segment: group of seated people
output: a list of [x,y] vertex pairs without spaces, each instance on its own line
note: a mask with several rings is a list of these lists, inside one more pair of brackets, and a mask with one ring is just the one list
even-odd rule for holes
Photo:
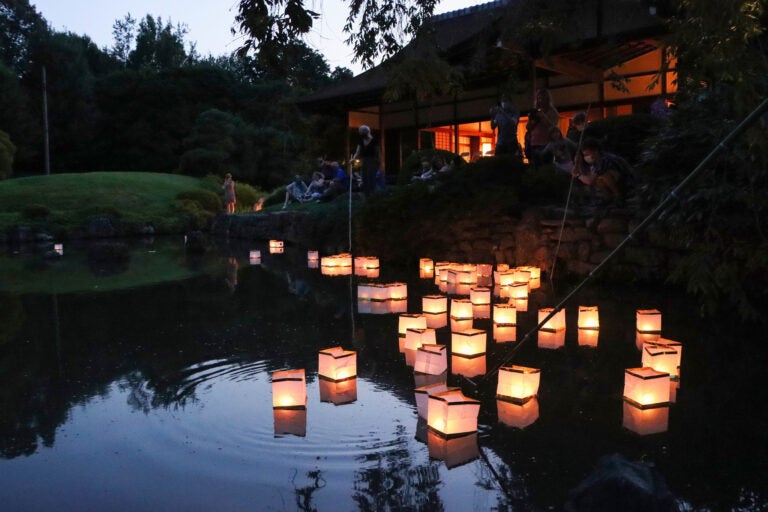
[[[309,185],[305,183],[300,175],[296,175],[293,182],[287,185],[283,209],[287,208],[289,202],[294,201],[301,203],[312,201],[321,202],[328,201],[348,191],[350,186],[350,177],[337,161],[330,161],[323,159],[318,160],[318,169],[312,173]],[[353,190],[359,190],[360,186],[358,173],[353,173]]]
[[429,180],[441,173],[447,172],[451,169],[451,165],[446,163],[444,158],[440,156],[435,156],[431,159],[427,158],[422,158],[421,162],[421,166],[417,173],[412,177],[412,181]]

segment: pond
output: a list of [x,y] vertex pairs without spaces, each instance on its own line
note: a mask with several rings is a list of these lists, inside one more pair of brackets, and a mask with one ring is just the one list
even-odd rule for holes
[[[768,495],[765,336],[728,321],[701,320],[695,304],[664,289],[588,286],[567,306],[565,339],[559,348],[548,348],[535,334],[522,345],[518,341],[537,324],[537,309],[555,304],[570,288],[546,282],[531,292],[526,311],[518,310],[515,341],[496,342],[490,318],[476,318],[471,324],[487,334],[487,353],[468,362],[448,356],[448,372],[439,376],[416,375],[398,337],[399,314],[357,302],[357,285],[372,279],[326,275],[307,263],[307,250],[288,246],[283,254],[271,254],[265,242],[225,244],[202,255],[188,255],[180,238],[66,245],[60,258],[35,248],[0,256],[0,500],[5,511],[296,510],[344,511],[361,510],[559,510],[606,456],[617,454],[652,467],[683,510],[766,510]],[[640,366],[635,323],[636,309],[658,308],[663,314],[663,336],[684,344],[680,374],[668,406],[639,413],[623,400],[624,370]],[[436,435],[419,415],[414,388],[439,381],[460,388],[465,395],[480,401],[477,434],[452,438]],[[496,400],[496,369],[504,362],[541,369],[538,397],[522,405]],[[421,313],[423,296],[440,292],[433,279],[419,278],[418,261],[398,269],[382,265],[377,283],[406,282],[408,297],[393,310]],[[272,373],[288,369],[306,370],[306,409],[272,409]],[[337,386],[318,377],[318,351],[335,346],[357,351],[357,378]],[[579,345],[577,305],[599,305],[600,329],[596,346]],[[452,345],[449,323],[435,330],[437,343]],[[248,260],[250,249],[262,251],[259,265]]]

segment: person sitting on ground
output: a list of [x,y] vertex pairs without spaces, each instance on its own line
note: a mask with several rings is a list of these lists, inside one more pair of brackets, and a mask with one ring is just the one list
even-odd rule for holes
[[311,200],[315,200],[320,198],[323,194],[328,185],[322,173],[317,171],[312,174],[312,180],[304,196],[304,201]]
[[421,161],[421,167],[419,171],[412,177],[412,181],[423,181],[431,179],[435,174],[435,170],[432,163],[428,158],[424,157]]
[[598,202],[604,203],[610,202],[621,207],[627,194],[634,185],[634,178],[631,166],[626,160],[617,155],[603,151],[600,141],[593,139],[588,139],[582,142],[581,155],[577,156],[575,165],[572,174],[582,183],[590,187],[596,194]]
[[554,161],[554,165],[556,169],[570,174],[573,170],[574,166],[574,159],[577,149],[577,144],[567,138],[563,137],[562,133],[558,127],[555,126],[550,129],[550,141],[541,152],[546,155],[551,155]]
[[323,202],[331,200],[340,195],[349,191],[350,181],[349,177],[342,167],[336,162],[331,162],[331,166],[334,170],[334,176],[329,185],[318,200]]
[[287,185],[285,199],[283,209],[287,207],[288,203],[292,200],[296,201],[300,203],[306,201],[305,196],[307,192],[308,188],[299,175],[295,175],[294,181]]

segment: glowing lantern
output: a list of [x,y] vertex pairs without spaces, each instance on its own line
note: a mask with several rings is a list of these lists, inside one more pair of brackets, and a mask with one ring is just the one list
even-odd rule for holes
[[447,312],[447,306],[448,304],[447,297],[443,295],[427,295],[422,297],[422,311],[425,313],[443,313]]
[[403,300],[407,299],[407,283],[396,282],[394,283],[390,283],[386,285],[389,291],[389,299],[394,300]]
[[384,302],[387,308],[389,313],[396,314],[405,313],[407,310],[407,300],[389,300]]
[[642,350],[642,355],[641,364],[645,367],[649,367],[661,372],[668,373],[672,379],[678,377],[678,368],[680,365],[680,353],[673,348],[659,343],[646,343]]
[[652,368],[645,367],[625,369],[624,399],[642,408],[652,407],[662,405],[666,405],[669,401],[670,378],[668,373],[657,371]]
[[336,255],[335,256],[336,260],[339,266],[344,267],[353,267],[353,256],[349,253],[341,253]]
[[417,351],[414,367],[415,372],[433,375],[439,375],[447,371],[447,354],[445,345],[438,345],[424,344]]
[[528,282],[528,286],[529,290],[532,290],[540,288],[541,282],[539,278],[530,278],[532,279]]
[[495,281],[497,285],[504,286],[508,286],[512,285],[515,281],[514,280],[515,274],[514,270],[506,270],[504,271],[498,271],[495,277],[496,277]]
[[502,303],[500,304],[494,304],[493,309],[493,323],[498,326],[516,326],[516,313],[517,311],[513,304]]
[[512,342],[516,341],[516,326],[499,325],[495,324],[493,326],[493,338],[497,343],[501,343]]
[[578,329],[578,346],[595,347],[598,345],[599,333],[599,329]]
[[269,243],[269,252],[272,254],[279,254],[284,252],[284,242],[279,240],[270,240]]
[[505,263],[498,263],[496,266],[496,270],[500,272],[507,271],[509,270],[509,265]]
[[510,299],[527,299],[529,294],[528,283],[513,283],[507,286]]
[[473,305],[473,318],[478,319],[489,319],[491,316],[491,304],[481,304],[479,305]]
[[451,316],[450,323],[450,328],[451,332],[464,331],[473,327],[473,318],[465,319],[456,319]]
[[446,437],[451,437],[477,432],[477,420],[480,408],[480,401],[466,397],[460,390],[451,390],[429,396],[428,415],[427,421],[430,428]]
[[534,423],[539,417],[539,404],[538,399],[534,398],[522,403],[516,403],[504,400],[497,399],[497,414],[499,422],[507,426],[520,429],[524,429]]
[[318,262],[319,260],[319,252],[316,250],[309,250],[307,253],[307,258],[308,262]]
[[493,266],[490,264],[476,264],[476,273],[478,277],[492,277],[493,273]]
[[319,268],[319,261],[317,260],[313,260],[315,261],[308,261],[308,265],[307,263],[308,268],[313,269],[315,269]]
[[57,243],[55,244],[54,245],[54,252],[59,255],[63,255],[64,250],[63,248],[63,244],[61,243]]
[[578,325],[578,329],[599,329],[599,312],[597,306],[579,306]]
[[448,324],[448,315],[446,311],[442,313],[423,313],[426,319],[427,323],[427,327],[433,329],[438,329],[444,327]]
[[[566,326],[565,311],[564,309],[560,309],[546,321],[540,330],[544,331],[554,332],[564,330]],[[543,322],[547,317],[551,315],[555,308],[540,308],[538,312],[538,317],[539,323]]]
[[649,309],[647,310],[637,310],[636,315],[636,319],[637,331],[644,333],[661,333],[661,312],[655,309]]
[[486,352],[487,335],[486,331],[472,328],[464,330],[452,332],[452,336],[451,353],[469,356],[483,354]]
[[473,319],[472,302],[467,299],[457,299],[453,298],[455,299],[451,299],[451,317],[455,319]]
[[528,298],[516,298],[514,299],[510,299],[510,304],[514,304],[517,311],[520,312],[527,312],[528,308]]
[[434,270],[435,284],[439,284],[441,281],[445,282],[445,279],[442,279],[441,272],[446,269],[450,266],[450,262],[441,261],[443,262],[436,262],[434,265]]
[[357,378],[350,378],[338,381],[333,381],[322,378],[318,380],[320,396],[320,401],[332,403],[335,405],[341,405],[353,402],[357,400]]
[[273,408],[274,426],[274,436],[291,435],[302,437],[306,437],[306,425],[307,413],[306,409],[283,409]]
[[564,346],[565,342],[565,330],[563,329],[556,331],[546,331],[542,329],[538,331],[537,340],[537,347],[544,349],[558,349]]
[[447,284],[454,284],[454,285],[458,283],[458,270],[452,267],[449,267],[445,273],[446,278],[445,280]]
[[428,328],[421,329],[419,328],[408,328],[406,332],[405,343],[404,349],[415,351],[424,344],[436,344],[436,334],[434,329]]
[[641,436],[665,432],[668,430],[669,410],[669,406],[664,406],[652,408],[642,408],[625,401],[623,404],[623,419],[622,423],[623,427]]
[[436,266],[436,281],[439,283],[447,283],[449,278],[449,274],[452,270],[451,263],[440,267]]
[[677,379],[671,379],[670,382],[670,400],[671,404],[676,402],[677,393],[679,389],[680,383],[681,382]]
[[448,469],[450,469],[470,462],[477,459],[480,455],[478,441],[478,436],[477,432],[462,436],[446,438],[428,429],[427,434],[427,442],[429,458],[443,461]]
[[249,253],[249,263],[252,265],[260,265],[261,263],[261,252],[258,250],[251,250]]
[[[679,357],[681,358],[682,352],[682,343],[667,338],[659,337],[655,344],[661,345],[674,350],[677,352]],[[679,362],[678,365],[679,367]]]
[[486,372],[486,354],[469,356],[465,356],[457,354],[452,354],[451,359],[451,373],[455,375],[462,375],[469,378],[479,375],[484,375]]
[[367,256],[359,256],[354,258],[354,265],[355,269],[378,269],[380,265],[379,264],[379,260],[377,257]]
[[448,283],[447,286],[447,293],[451,295],[457,295],[466,296],[470,294],[470,291],[473,285],[471,284],[460,283],[452,284]]
[[531,399],[537,395],[540,382],[540,370],[522,366],[513,365],[511,366],[503,366],[499,369],[496,396],[498,399],[511,401],[521,403]]
[[636,330],[636,345],[638,350],[642,350],[644,345],[649,342],[657,342],[660,338],[660,333],[644,333]]
[[470,301],[474,306],[481,305],[489,305],[491,302],[491,291],[489,288],[481,287],[472,287],[470,290]]
[[399,336],[405,338],[407,329],[426,329],[426,318],[420,314],[408,314],[407,313],[399,315],[398,332]]
[[[389,289],[386,285],[378,283],[368,283],[361,286],[365,286],[365,290],[364,296],[370,300],[375,301],[385,301],[389,300]],[[360,285],[358,288],[358,298],[361,298],[360,291]]]
[[319,351],[318,374],[322,377],[330,380],[337,381],[351,378],[356,376],[356,351],[345,350],[340,346],[338,346]]
[[419,266],[420,278],[431,278],[434,276],[435,266],[433,260],[429,258],[421,258],[419,262]]
[[306,390],[305,369],[293,369],[291,370],[277,371],[272,374],[272,384],[273,408],[302,408],[306,407]]
[[457,271],[456,275],[457,279],[457,284],[473,285],[477,283],[477,275],[476,271],[474,267],[469,269],[464,269]]
[[420,417],[427,418],[428,412],[429,396],[439,393],[460,389],[456,387],[450,387],[444,382],[437,382],[439,383],[430,384],[415,388],[415,396],[417,407],[417,412]]
[[514,282],[519,283],[528,283],[531,279],[531,271],[524,267],[516,267],[514,270]]
[[362,283],[357,285],[357,295],[358,301],[363,300],[373,300],[374,293],[373,293],[375,289],[378,285],[375,283]]

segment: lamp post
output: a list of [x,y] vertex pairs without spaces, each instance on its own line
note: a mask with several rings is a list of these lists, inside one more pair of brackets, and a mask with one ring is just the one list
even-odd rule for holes
[[45,174],[49,176],[50,172],[49,138],[48,114],[47,93],[46,68],[44,64],[42,67],[42,78],[43,100],[43,111],[44,133],[44,152]]

